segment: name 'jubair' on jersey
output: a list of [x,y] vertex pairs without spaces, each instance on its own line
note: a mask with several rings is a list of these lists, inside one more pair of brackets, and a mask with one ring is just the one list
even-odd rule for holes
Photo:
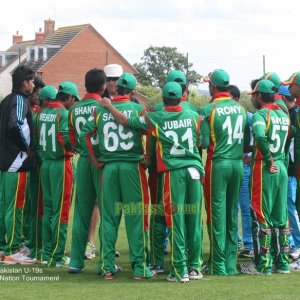
[[243,107],[229,97],[229,93],[216,93],[211,102],[203,107],[203,112],[205,116],[201,129],[201,133],[205,136],[209,135],[210,143],[208,150],[208,159],[242,159],[244,144],[244,133],[247,120],[247,115]]
[[[88,153],[83,149],[79,141],[79,137],[81,133],[83,127],[88,120],[91,120],[96,117],[96,109],[103,108],[100,104],[101,96],[95,93],[87,93],[82,100],[75,105],[72,109],[69,114],[69,118],[70,138],[72,145],[81,156],[87,157]],[[94,149],[95,156],[100,158],[99,145],[99,138],[96,133],[95,135],[91,137],[91,143]]]
[[[96,111],[98,118],[88,121],[83,128],[80,137],[81,144],[89,153],[94,154],[90,140],[90,137],[97,131],[99,138],[99,142],[100,160],[104,162],[123,161],[130,161],[137,162],[144,159],[144,149],[141,131],[127,128],[115,121],[115,120],[111,113],[106,109],[102,107]],[[113,98],[112,103],[116,108],[122,112],[128,117],[141,115],[145,109],[142,105],[132,102],[128,96],[117,96]]]
[[254,158],[257,160],[262,159],[267,163],[269,162],[271,155],[274,160],[285,160],[285,146],[289,132],[290,128],[290,122],[289,117],[278,105],[274,104],[265,104],[262,108],[253,115],[252,119],[253,133],[255,138],[256,146],[254,152]]
[[156,146],[157,168],[158,172],[161,172],[183,168],[192,167],[197,168],[203,177],[204,171],[202,161],[197,146],[199,141],[201,118],[198,114],[190,110],[185,110],[180,106],[169,107],[153,112],[148,112],[142,117],[132,117],[128,119],[129,126],[136,129],[147,130],[156,138]]

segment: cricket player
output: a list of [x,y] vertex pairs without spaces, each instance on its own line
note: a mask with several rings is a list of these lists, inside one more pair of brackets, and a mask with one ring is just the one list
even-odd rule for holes
[[207,156],[205,182],[205,196],[207,216],[208,233],[210,240],[210,256],[208,266],[208,273],[212,275],[235,275],[239,273],[236,268],[237,256],[237,223],[236,212],[243,175],[243,164],[242,160],[244,145],[244,136],[247,119],[246,111],[235,101],[231,99],[228,91],[229,81],[229,76],[227,72],[221,69],[216,69],[205,78],[205,81],[209,82],[209,90],[212,97],[211,102],[203,107],[203,112],[206,118],[203,122],[202,131],[203,135],[209,135],[210,142],[207,152]]
[[[144,150],[140,131],[129,129],[118,123],[107,109],[102,108],[97,115],[96,120],[92,120],[86,123],[82,130],[80,141],[84,149],[89,152],[92,162],[97,166],[102,167],[103,164],[96,159],[90,140],[91,135],[97,130],[99,141],[100,159],[104,164],[101,185],[102,195],[99,200],[100,216],[100,257],[98,269],[104,280],[109,280],[115,278],[116,271],[115,262],[115,245],[117,238],[118,231],[123,209],[124,211],[126,230],[128,238],[130,262],[133,270],[133,278],[138,280],[141,279],[152,278],[153,274],[147,266],[148,216],[149,195],[147,183],[147,179],[144,167]],[[131,101],[131,96],[135,93],[137,82],[135,76],[129,73],[123,73],[118,80],[118,95],[113,98],[112,103],[125,114],[128,116],[139,116],[144,112],[144,107]]]
[[30,259],[19,249],[21,245],[22,220],[25,201],[25,194],[28,182],[29,171],[33,170],[35,163],[35,158],[33,154],[33,131],[32,112],[27,98],[31,95],[34,87],[34,71],[30,68],[21,64],[12,72],[12,93],[5,97],[0,105],[0,252],[5,252],[4,264],[32,264],[36,262],[36,259]]
[[[203,164],[197,148],[199,140],[201,119],[198,114],[189,110],[184,110],[179,104],[182,93],[182,88],[177,82],[169,82],[163,88],[163,100],[165,105],[165,109],[155,112],[148,112],[142,117],[124,115],[105,98],[103,104],[107,107],[115,119],[117,119],[123,125],[142,130],[146,130],[156,137],[157,171],[162,174],[163,196],[163,200],[166,223],[170,230],[171,256],[171,266],[170,273],[167,279],[171,282],[187,282],[191,279],[202,279],[200,262],[201,244],[201,211],[202,191],[200,179],[204,174]],[[186,256],[186,249],[189,249],[188,259]]]
[[253,114],[253,122],[252,122],[255,145],[250,182],[251,204],[254,216],[258,223],[258,229],[253,234],[258,236],[252,238],[259,241],[254,244],[255,250],[255,264],[241,265],[241,272],[248,274],[252,274],[271,275],[272,269],[273,257],[271,253],[271,238],[276,240],[272,242],[275,247],[274,252],[274,257],[275,272],[282,274],[290,273],[289,259],[289,230],[287,210],[287,188],[288,180],[287,169],[285,163],[285,146],[290,130],[290,122],[289,117],[278,105],[274,103],[274,96],[276,89],[271,81],[262,79],[258,82],[255,88],[251,92],[253,105],[260,110]]
[[[80,155],[77,163],[76,178],[76,193],[72,234],[71,259],[69,269],[69,273],[78,273],[84,268],[84,263],[85,253],[91,219],[97,197],[100,198],[101,176],[101,170],[94,167],[89,158],[89,154],[80,146],[79,137],[83,127],[88,120],[96,116],[96,108],[101,108],[100,102],[102,93],[104,92],[106,80],[106,76],[103,70],[97,69],[90,69],[85,76],[85,86],[87,92],[83,98],[70,112],[69,122],[70,134],[73,146]],[[96,158],[100,158],[100,153],[98,149],[99,141],[98,134],[91,136],[90,141],[95,153]]]
[[73,173],[71,161],[72,153],[72,146],[69,138],[68,117],[68,108],[72,106],[75,100],[80,101],[79,97],[77,87],[74,83],[66,81],[60,84],[55,100],[49,102],[48,106],[41,112],[37,120],[37,139],[39,143],[39,154],[42,161],[41,170],[41,182],[43,193],[43,228],[42,233],[43,245],[42,262],[48,262],[48,266],[53,267],[59,267],[68,265],[69,260],[64,254],[66,240],[73,181]]

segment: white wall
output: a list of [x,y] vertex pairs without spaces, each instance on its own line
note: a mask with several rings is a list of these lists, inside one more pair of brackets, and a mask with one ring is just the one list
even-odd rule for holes
[[[14,62],[10,64],[7,68],[0,73],[0,100],[2,99],[10,93],[11,93],[12,89],[12,83],[11,72],[18,66],[19,62],[19,58],[17,58]],[[20,60],[21,62],[26,59],[26,53],[22,55]]]

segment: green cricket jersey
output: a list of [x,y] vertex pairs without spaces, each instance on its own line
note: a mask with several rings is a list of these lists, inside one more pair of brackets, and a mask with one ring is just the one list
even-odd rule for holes
[[[196,106],[187,101],[186,98],[182,97],[180,102],[179,105],[183,107],[185,109],[189,109],[193,111],[197,112],[199,108]],[[158,102],[160,103],[156,103],[153,107],[151,107],[150,111],[157,111],[162,110],[164,109],[164,105],[163,102]]]
[[[108,110],[102,107],[96,111],[97,115],[96,120],[88,121],[82,130],[80,137],[80,141],[83,147],[88,152],[95,155],[91,145],[90,138],[96,129],[99,137],[99,142],[100,160],[104,162],[123,161],[135,161],[135,162],[143,160],[144,156],[144,148],[141,131],[127,128],[115,121],[114,118]],[[124,113],[127,117],[140,116],[145,109],[142,105],[132,102],[128,96],[117,96],[113,98],[112,103],[117,109]]]
[[[88,154],[81,146],[79,141],[79,137],[83,127],[87,121],[96,118],[96,108],[102,108],[99,102],[101,99],[101,95],[94,93],[87,93],[82,100],[75,105],[72,109],[69,114],[69,122],[70,138],[72,145],[81,156],[88,156]],[[99,145],[98,147],[99,142],[99,138],[96,132],[91,138],[91,143],[94,149],[95,156],[100,158]]]
[[37,120],[37,135],[39,147],[39,155],[42,160],[46,160],[59,159],[65,157],[72,156],[72,152],[70,151],[72,148],[69,138],[68,117],[68,110],[59,102],[50,102],[47,108],[41,111]]
[[263,159],[267,164],[272,156],[274,160],[285,160],[285,145],[289,132],[290,126],[290,122],[289,117],[278,105],[274,104],[264,104],[262,108],[253,115],[252,119],[253,133],[255,141],[256,146],[254,152],[254,159]]
[[204,141],[209,137],[210,142],[207,152],[208,159],[228,159],[232,160],[237,159],[242,159],[244,144],[244,134],[247,121],[247,115],[243,107],[229,97],[229,93],[225,92],[215,94],[210,103],[201,108],[205,117],[201,130]]
[[180,105],[175,107],[169,106],[161,110],[154,112],[148,112],[142,117],[133,116],[128,119],[129,125],[132,128],[147,130],[156,138],[156,151],[157,171],[160,172],[189,167],[193,167],[197,168],[203,177],[204,171],[202,161],[198,151],[197,145],[199,141],[201,118],[198,114],[190,110],[183,109]]

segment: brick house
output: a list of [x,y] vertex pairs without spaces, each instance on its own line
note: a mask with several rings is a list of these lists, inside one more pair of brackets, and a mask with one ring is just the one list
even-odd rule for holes
[[[99,68],[103,69],[106,64],[116,63],[122,65],[124,72],[129,72],[135,75],[139,75],[137,70],[100,34],[90,24],[62,27],[55,30],[55,21],[50,19],[44,21],[44,32],[40,29],[35,36],[35,40],[29,41],[23,41],[23,37],[17,32],[13,37],[13,45],[6,51],[0,51],[0,98],[11,92],[11,73],[20,62],[24,62],[33,68],[46,84],[50,84],[58,87],[59,83],[66,80],[75,82],[78,86],[80,97],[85,94],[84,79],[85,73],[92,68]],[[138,96],[139,101],[145,103],[145,97]]]

